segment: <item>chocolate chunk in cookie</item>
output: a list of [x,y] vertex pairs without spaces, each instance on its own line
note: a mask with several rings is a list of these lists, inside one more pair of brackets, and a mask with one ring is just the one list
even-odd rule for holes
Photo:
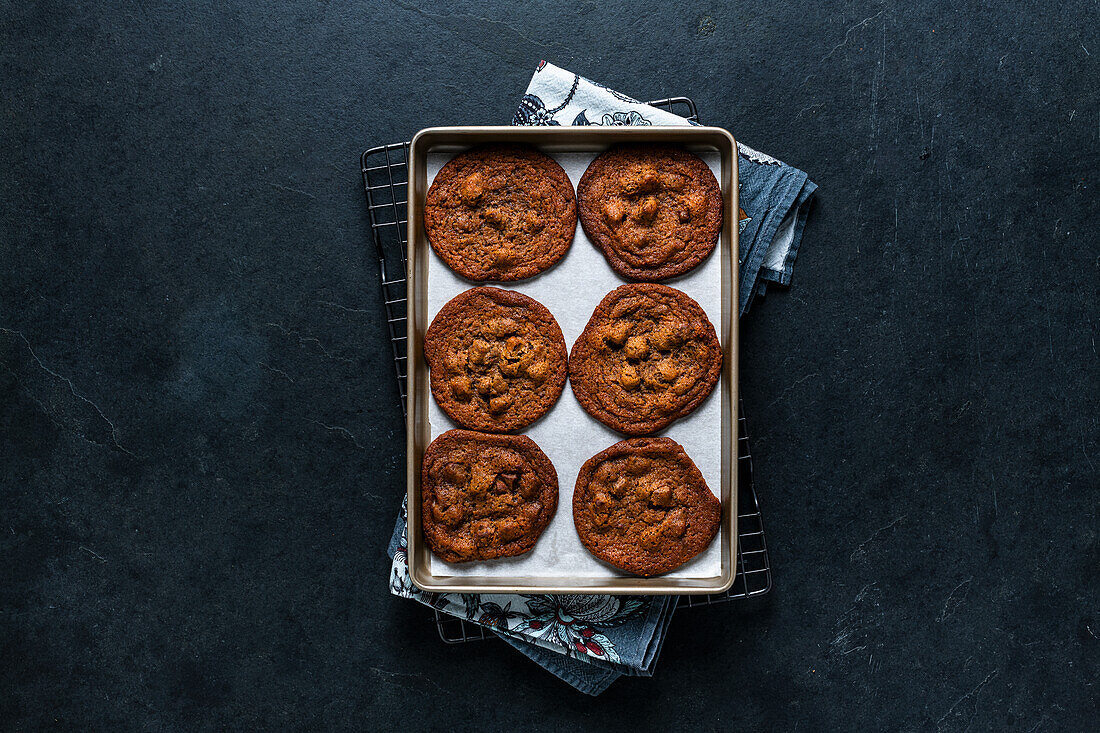
[[430,386],[437,403],[452,420],[466,428],[500,432],[523,428],[547,412],[561,394],[566,378],[567,350],[561,330],[551,313],[540,303],[523,294],[493,287],[478,287],[463,292],[443,306],[428,329],[424,341],[424,353],[430,368]]
[[574,237],[577,215],[574,188],[561,166],[550,157],[530,147],[497,145],[477,148],[455,156],[438,173],[428,191],[424,209],[424,225],[431,246],[443,261],[458,274],[475,281],[513,281],[533,276],[551,267],[566,253]]
[[421,477],[421,513],[424,537],[430,550],[448,563],[509,557],[529,552],[556,512],[558,493],[557,475],[551,461],[534,442],[526,436],[489,434],[456,429],[445,432],[429,445],[423,458]]
[[702,262],[716,246],[723,220],[723,201],[719,185],[707,164],[697,156],[681,148],[646,144],[634,144],[611,148],[594,159],[581,178],[577,192],[581,222],[585,233],[603,252],[613,270],[628,279],[653,282],[683,274]]
[[630,435],[651,435],[691,412],[709,395],[719,379],[723,356],[715,330],[701,307],[683,292],[658,284],[628,284],[615,289],[601,301],[572,350],[569,361],[570,384],[578,400],[587,412],[611,428]]
[[666,573],[677,568],[705,549],[717,534],[721,515],[721,502],[710,491],[701,473],[679,444],[669,438],[633,438],[618,443],[590,458],[580,469],[573,497],[574,524],[583,544],[596,557],[630,573],[647,577]]

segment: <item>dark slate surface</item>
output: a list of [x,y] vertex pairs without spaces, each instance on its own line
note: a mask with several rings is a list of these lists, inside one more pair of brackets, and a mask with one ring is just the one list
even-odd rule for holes
[[[57,3],[6,3],[0,22],[0,262],[0,720],[17,729],[77,725],[100,729],[307,728],[575,728],[600,720],[609,731],[696,721],[706,729],[1084,730],[1097,720],[1100,631],[1098,484],[1098,104],[1097,4],[1070,0],[1038,14],[1031,3],[800,2],[666,3],[647,13],[627,4],[587,2],[522,16],[506,2],[451,7],[313,2],[220,11],[185,3],[116,3],[92,13]],[[579,695],[500,643],[443,646],[425,609],[387,595],[385,545],[403,486],[402,430],[356,161],[365,146],[405,139],[426,124],[506,122],[540,57],[642,97],[690,94],[706,120],[809,172],[821,187],[791,291],[771,293],[744,321],[744,392],[775,571],[775,590],[762,604],[687,611],[674,622],[655,680],[624,679],[598,700]]]

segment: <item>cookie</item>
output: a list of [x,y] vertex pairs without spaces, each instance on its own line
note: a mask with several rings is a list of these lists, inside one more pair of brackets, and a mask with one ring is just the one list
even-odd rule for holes
[[710,491],[701,473],[679,444],[669,438],[633,438],[618,443],[590,458],[580,469],[573,497],[573,515],[575,527],[584,546],[596,557],[622,570],[646,577],[667,573],[682,565],[705,549],[717,534],[721,516],[721,503]]
[[709,395],[719,379],[723,356],[715,330],[701,307],[685,293],[660,284],[643,283],[620,286],[607,295],[597,307],[582,333],[573,346],[569,361],[570,384],[579,402],[589,414],[615,430],[631,435],[653,434],[691,412]]
[[529,552],[556,512],[558,496],[557,474],[551,462],[534,441],[523,435],[500,435],[455,429],[443,433],[428,446],[423,458],[421,476],[421,513],[424,538],[433,553],[449,563],[509,557]]
[[572,184],[559,164],[548,156],[530,147],[497,145],[477,148],[457,155],[442,167],[428,190],[424,211],[424,225],[431,246],[442,260],[455,272],[473,281],[513,281],[531,277],[551,267],[566,253],[573,239],[576,227],[576,198]]
[[661,145],[634,144],[614,147],[596,157],[582,176],[577,190],[580,218],[584,232],[602,251],[613,270],[627,279],[650,282],[662,280],[686,273],[706,259],[716,246],[723,220],[723,201],[719,185],[707,164],[699,157],[681,148]]
[[561,330],[551,313],[540,303],[521,293],[485,286],[467,290],[445,304],[428,328],[424,340],[424,353],[430,368],[430,387],[437,403],[450,418],[463,427],[496,432],[516,430],[525,427],[548,411],[562,393],[566,377],[567,351]]

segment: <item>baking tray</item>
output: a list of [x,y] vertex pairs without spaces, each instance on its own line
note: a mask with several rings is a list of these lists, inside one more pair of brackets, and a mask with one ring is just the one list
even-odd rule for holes
[[[409,149],[407,203],[408,209],[407,428],[408,560],[410,577],[417,586],[428,592],[471,593],[584,593],[705,595],[723,593],[733,585],[737,570],[737,526],[738,506],[736,458],[737,363],[737,320],[733,306],[738,290],[736,258],[738,243],[734,212],[738,212],[736,142],[726,130],[707,127],[594,128],[550,127],[499,127],[427,128],[415,136]],[[432,574],[429,549],[422,541],[420,509],[420,465],[431,436],[427,409],[431,398],[421,344],[428,325],[427,290],[427,267],[430,250],[422,223],[421,206],[428,190],[427,159],[429,152],[454,153],[474,145],[490,143],[531,144],[547,152],[592,152],[625,142],[675,143],[692,149],[717,151],[721,159],[719,181],[724,201],[723,235],[717,256],[721,258],[722,316],[719,331],[725,356],[719,390],[722,417],[720,498],[723,506],[723,525],[720,539],[721,573],[710,578],[631,577],[585,578],[443,576]]]

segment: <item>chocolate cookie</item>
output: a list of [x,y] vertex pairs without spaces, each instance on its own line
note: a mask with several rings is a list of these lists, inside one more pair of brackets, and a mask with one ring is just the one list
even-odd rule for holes
[[701,307],[685,293],[663,285],[646,283],[620,286],[604,297],[574,345],[569,360],[570,383],[579,402],[589,414],[615,430],[632,435],[644,435],[659,431],[696,408],[710,393],[719,379],[723,356],[715,330]]
[[682,565],[707,547],[718,531],[722,504],[710,491],[701,473],[679,444],[669,438],[633,438],[617,443],[586,461],[579,473],[573,497],[574,524],[583,544],[594,556],[625,571],[646,577],[666,573]]
[[561,330],[551,313],[540,303],[521,293],[486,286],[467,290],[445,304],[428,328],[424,340],[424,354],[429,364],[431,390],[439,406],[456,422],[464,427],[497,432],[520,429],[544,414],[560,397],[566,378],[567,350]]
[[582,226],[585,233],[603,252],[613,270],[630,280],[658,281],[685,273],[703,261],[716,246],[723,219],[723,201],[719,185],[707,164],[697,156],[681,148],[656,145],[637,144],[613,147],[595,158],[582,176],[577,191]]
[[499,435],[456,429],[443,433],[428,446],[423,459],[421,477],[421,512],[424,537],[431,551],[449,563],[515,556],[530,551],[556,511],[558,495],[557,475],[551,461],[530,438],[520,435]]
[[572,242],[576,227],[576,199],[572,184],[559,164],[547,155],[525,146],[486,146],[461,153],[444,165],[429,188],[424,209],[424,225],[432,248],[451,269],[469,279],[477,281],[512,281],[530,277],[549,268],[563,256]]

